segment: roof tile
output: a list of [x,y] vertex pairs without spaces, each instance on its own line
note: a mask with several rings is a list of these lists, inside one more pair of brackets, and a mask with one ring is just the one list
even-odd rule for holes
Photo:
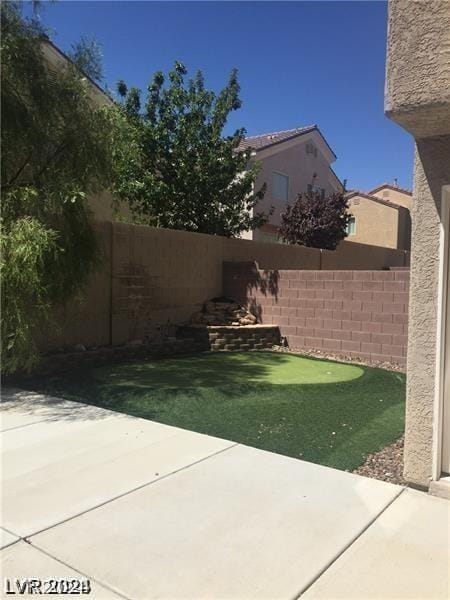
[[311,125],[309,126],[281,131],[272,132],[259,135],[246,137],[241,143],[238,150],[244,150],[250,148],[256,150],[260,150],[278,143],[284,141],[288,140],[302,134],[312,131],[317,130],[317,125]]

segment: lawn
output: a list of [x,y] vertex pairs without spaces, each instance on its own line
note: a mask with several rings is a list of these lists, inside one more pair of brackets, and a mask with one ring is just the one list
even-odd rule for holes
[[353,470],[363,462],[366,455],[379,450],[401,435],[404,427],[405,375],[401,373],[280,353],[262,352],[243,353],[207,353],[193,356],[139,362],[95,368],[31,383],[34,387],[58,395],[164,423],[236,441],[244,444],[341,469]]

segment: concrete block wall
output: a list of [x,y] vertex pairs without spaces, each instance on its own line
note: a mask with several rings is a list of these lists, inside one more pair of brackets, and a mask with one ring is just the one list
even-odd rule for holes
[[409,270],[383,271],[310,271],[296,270],[262,271],[250,263],[224,263],[224,291],[225,295],[245,305],[265,323],[279,325],[282,336],[286,337],[290,347],[321,350],[332,353],[361,358],[366,360],[406,364],[409,286]]
[[261,268],[275,270],[282,269],[301,270],[382,268],[386,266],[404,266],[408,260],[408,254],[400,250],[343,242],[335,252],[303,247],[269,243],[133,225],[96,221],[95,226],[102,249],[103,259],[101,266],[91,277],[83,298],[55,311],[57,325],[52,332],[45,332],[42,343],[43,350],[67,348],[80,344],[87,346],[119,345],[132,340],[157,337],[161,333],[170,335],[172,325],[184,322],[208,300],[223,293],[222,266],[224,261],[257,261]]
[[39,334],[39,343],[43,350],[52,350],[72,347],[80,343],[87,347],[109,345],[111,338],[111,307],[112,301],[111,278],[111,266],[112,222],[94,222],[94,228],[99,242],[100,256],[100,263],[95,271],[91,276],[84,291],[76,298],[64,306],[56,307],[52,326]]

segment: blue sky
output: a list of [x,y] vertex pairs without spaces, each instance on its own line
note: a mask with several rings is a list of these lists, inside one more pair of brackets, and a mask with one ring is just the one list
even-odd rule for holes
[[111,88],[120,79],[144,89],[156,70],[168,71],[175,60],[183,61],[191,73],[200,68],[204,73],[207,86],[218,91],[226,83],[231,67],[238,67],[243,107],[232,115],[227,129],[245,126],[249,135],[292,128],[317,123],[338,157],[333,166],[340,179],[347,178],[349,188],[368,190],[385,181],[392,182],[396,177],[400,186],[410,188],[412,183],[413,142],[411,137],[383,115],[383,103],[386,37],[386,2],[374,2],[203,2],[62,1],[45,4],[41,14],[42,23],[53,30],[51,38],[65,51],[82,36],[94,36],[103,46],[105,81]]

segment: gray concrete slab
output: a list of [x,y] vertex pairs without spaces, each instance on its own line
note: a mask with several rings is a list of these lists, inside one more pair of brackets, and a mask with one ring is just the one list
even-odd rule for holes
[[20,538],[19,537],[14,535],[0,527],[0,549],[2,549],[17,542]]
[[92,576],[131,598],[293,598],[369,524],[402,491],[399,487],[243,446],[235,446],[202,462],[31,538],[31,543],[82,571],[89,571]]
[[13,388],[3,388],[1,392],[0,413],[0,431],[4,431],[46,421],[62,422],[66,420],[73,422],[79,420],[83,422],[95,419],[103,419],[110,415],[111,411],[80,403],[74,402],[37,393]]
[[443,600],[450,598],[450,504],[447,500],[436,498],[415,490],[405,490],[395,502],[358,538],[301,597],[306,599],[335,600],[339,599],[346,600],[377,599],[382,600],[398,598]]
[[[24,580],[32,578],[40,579],[43,584],[41,591],[47,589],[45,581],[50,579],[65,580],[69,581],[90,578],[85,574],[81,574],[51,557],[33,548],[27,543],[21,541],[1,551],[0,573],[1,587],[0,597],[5,599],[14,597],[11,593],[7,593],[7,589],[19,595],[18,579],[23,586]],[[90,579],[91,594],[76,595],[76,597],[92,598],[96,600],[112,600],[122,597]],[[74,597],[71,595],[55,593],[49,596],[53,598],[61,598]],[[22,597],[29,597],[26,592]]]
[[[73,578],[87,576],[91,581],[93,598],[233,599],[268,598],[360,598],[447,598],[449,590],[449,502],[395,486],[160,424],[73,402],[16,391],[2,403],[3,416],[0,440],[2,451],[2,517],[5,530],[0,530],[2,577]],[[28,543],[15,536],[27,536]]]
[[[4,431],[1,435],[3,469],[2,478],[3,482],[1,520],[4,527],[24,537],[51,526],[193,463],[230,446],[231,442],[136,418],[100,409],[90,412],[91,407],[77,403],[64,404],[63,415],[59,404],[51,403],[46,408],[47,420]],[[24,414],[24,409],[14,408],[13,412]]]

